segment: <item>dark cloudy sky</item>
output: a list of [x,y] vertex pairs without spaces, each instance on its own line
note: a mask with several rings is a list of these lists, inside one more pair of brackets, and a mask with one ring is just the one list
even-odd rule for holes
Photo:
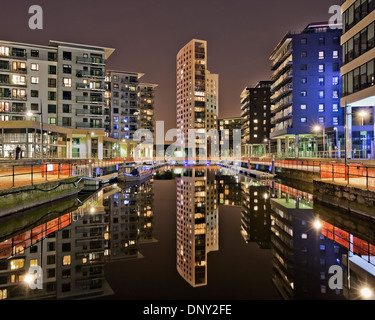
[[[211,72],[220,74],[220,117],[236,116],[240,114],[239,96],[245,85],[253,85],[260,80],[268,80],[270,73],[268,55],[289,29],[299,31],[309,23],[328,20],[330,6],[340,4],[341,0],[35,0],[31,1],[19,0],[1,0],[0,23],[0,39],[5,40],[47,45],[49,40],[55,40],[111,47],[117,49],[108,62],[108,68],[146,73],[142,81],[158,84],[156,103],[156,120],[166,121],[166,129],[175,128],[175,77],[176,55],[180,48],[192,39],[196,38],[208,41],[208,68]],[[30,30],[28,26],[29,15],[28,10],[31,5],[40,5],[44,12],[44,30]]]

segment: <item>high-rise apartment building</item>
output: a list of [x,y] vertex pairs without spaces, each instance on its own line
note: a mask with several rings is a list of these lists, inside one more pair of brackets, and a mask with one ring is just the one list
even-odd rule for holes
[[0,41],[0,157],[11,157],[17,146],[22,147],[24,158],[41,158],[42,152],[45,158],[88,158],[129,157],[137,142],[128,146],[135,130],[140,127],[154,131],[154,110],[153,101],[155,84],[140,84],[138,80],[141,74],[110,71],[109,78],[119,77],[119,82],[114,81],[109,90],[106,75],[106,62],[115,49],[102,47],[56,41],[50,41],[48,46],[35,45],[4,41]]
[[272,73],[271,80],[274,82],[271,87],[272,116],[271,120],[272,126],[270,137],[277,141],[277,152],[281,155],[293,157],[332,156],[334,151],[340,147],[338,136],[342,136],[344,122],[342,109],[340,108],[341,86],[340,72],[341,60],[341,53],[340,38],[342,30],[327,23],[310,23],[301,33],[288,33],[279,43],[270,56]]
[[346,0],[342,2],[343,22],[343,33],[341,40],[343,51],[341,74],[343,83],[343,89],[341,101],[341,106],[345,108],[347,126],[346,137],[347,144],[345,149],[348,158],[375,158],[374,145],[374,119],[375,95],[375,1],[371,0]]
[[271,93],[270,88],[273,82],[269,81],[260,81],[253,87],[247,87],[241,92],[242,128],[241,137],[242,153],[246,156],[259,156],[264,155],[269,147],[269,137],[271,128],[271,124],[270,120],[271,116],[271,99],[270,101]]
[[107,130],[110,137],[121,141],[120,148],[120,156],[132,155],[137,142],[133,140],[135,132],[139,129],[149,130],[152,134],[155,130],[154,107],[154,100],[156,84],[140,83],[139,79],[145,74],[122,71],[108,70],[106,78],[107,90],[106,95],[107,99],[107,103],[110,113]]
[[204,147],[208,141],[208,145],[218,142],[206,137],[207,130],[213,129],[217,129],[217,122],[219,103],[219,82],[218,75],[209,72],[207,68],[207,42],[202,40],[193,39],[180,50],[177,56],[177,68],[176,72],[177,82],[177,129],[181,130],[183,137],[179,137],[178,142],[180,146],[184,145],[186,150],[188,146],[188,136],[189,130],[196,130],[196,143],[203,144],[203,149],[208,149]]

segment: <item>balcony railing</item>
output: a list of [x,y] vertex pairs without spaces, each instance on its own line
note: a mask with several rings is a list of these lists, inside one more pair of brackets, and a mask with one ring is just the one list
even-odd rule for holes
[[93,87],[89,84],[81,83],[77,83],[77,84],[76,88],[81,90],[86,90],[101,91],[105,91],[105,88],[103,86]]
[[92,71],[86,70],[77,70],[76,75],[78,77],[105,77],[104,73],[101,71],[96,71],[90,70]]
[[89,58],[83,57],[77,57],[77,63],[90,64],[105,64],[105,60],[101,58],[93,57]]
[[94,97],[90,96],[92,97],[81,96],[77,96],[76,98],[76,102],[81,102],[85,103],[83,102],[94,103],[104,103],[104,99],[101,97]]

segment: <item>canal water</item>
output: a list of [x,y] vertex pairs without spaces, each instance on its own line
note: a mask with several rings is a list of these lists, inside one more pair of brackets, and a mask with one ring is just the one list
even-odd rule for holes
[[216,167],[171,167],[156,171],[152,179],[140,185],[112,184],[95,192],[85,193],[0,220],[0,299],[16,300],[27,299],[105,299],[128,300],[237,300],[360,299],[363,287],[371,285],[374,273],[374,223],[314,203],[311,185],[281,181],[255,181],[228,170]]

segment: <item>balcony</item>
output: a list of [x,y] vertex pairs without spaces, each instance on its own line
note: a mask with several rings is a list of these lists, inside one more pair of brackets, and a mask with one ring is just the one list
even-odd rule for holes
[[286,86],[281,88],[281,89],[273,93],[272,97],[271,95],[271,100],[273,103],[277,101],[291,93],[293,90],[293,86],[294,85],[290,84]]
[[76,102],[79,103],[88,103],[103,104],[105,102],[103,98],[104,97],[96,97],[90,96],[92,97],[82,96],[77,96],[76,98]]
[[77,57],[76,63],[87,64],[104,65],[105,65],[105,60],[101,58],[97,57],[85,58],[87,57]]
[[76,123],[76,127],[77,129],[81,129],[84,128],[82,129],[89,128],[90,128],[90,123],[88,122],[78,122]]
[[104,127],[105,126],[97,125],[92,124],[94,123],[86,122],[77,122],[76,124],[76,128],[79,129],[85,129],[89,128],[96,129],[103,129]]
[[103,111],[99,110],[82,109],[77,109],[76,111],[76,115],[79,116],[85,115],[96,116],[103,116]]
[[282,63],[273,73],[271,77],[272,82],[273,81],[277,81],[280,75],[281,75],[287,71],[288,69],[292,67],[293,63],[292,57],[290,57]]
[[105,78],[103,71],[91,70],[92,71],[86,70],[77,70],[76,75],[78,77],[96,77]]
[[102,86],[98,86],[94,87],[89,84],[81,83],[77,83],[76,89],[79,90],[84,90],[101,91],[105,91],[105,88]]

